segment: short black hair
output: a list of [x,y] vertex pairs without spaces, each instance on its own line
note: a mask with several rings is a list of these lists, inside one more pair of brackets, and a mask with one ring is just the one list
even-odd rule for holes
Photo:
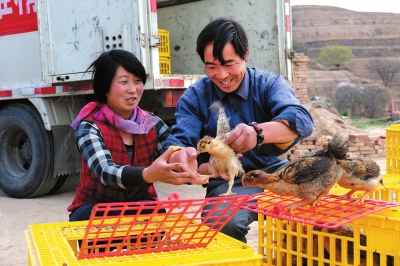
[[107,103],[107,99],[106,95],[110,89],[111,83],[114,76],[118,67],[121,66],[127,71],[135,75],[145,84],[146,80],[146,72],[144,67],[137,57],[130,52],[123,50],[114,49],[103,53],[94,61],[91,64],[85,72],[92,71],[93,85],[94,94],[97,101],[101,103]]
[[219,60],[223,66],[225,62],[223,56],[223,49],[228,42],[232,43],[236,54],[244,60],[249,48],[248,45],[248,40],[247,35],[242,25],[238,22],[232,19],[226,18],[221,17],[214,20],[209,23],[205,27],[200,33],[197,39],[196,46],[196,51],[204,64],[204,50],[207,45],[214,42],[213,53],[214,58]]

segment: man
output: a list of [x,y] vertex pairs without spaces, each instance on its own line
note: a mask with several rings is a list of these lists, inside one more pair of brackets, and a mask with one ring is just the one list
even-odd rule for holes
[[[198,141],[206,134],[215,137],[217,130],[217,118],[214,112],[209,108],[213,102],[220,100],[230,120],[230,125],[233,130],[225,142],[238,153],[243,154],[241,162],[245,171],[260,169],[272,173],[284,167],[288,162],[277,157],[293,147],[297,142],[311,134],[313,130],[313,121],[311,116],[295,96],[293,89],[289,86],[282,76],[273,74],[253,68],[247,68],[246,63],[249,57],[249,48],[246,32],[238,22],[225,18],[218,18],[207,25],[200,33],[197,40],[197,52],[205,66],[206,77],[200,79],[186,90],[178,102],[176,113],[176,123],[172,128],[172,132],[184,145],[196,147]],[[221,232],[246,243],[246,235],[250,229],[249,224],[257,219],[257,214],[241,209],[226,225]],[[228,182],[220,177],[209,181],[207,188],[206,197],[217,197],[228,190]],[[264,191],[259,187],[252,187],[242,188],[241,177],[237,177],[234,182],[233,193],[250,195]],[[198,173],[203,174],[212,174],[212,169],[209,163],[209,154],[198,155]]]

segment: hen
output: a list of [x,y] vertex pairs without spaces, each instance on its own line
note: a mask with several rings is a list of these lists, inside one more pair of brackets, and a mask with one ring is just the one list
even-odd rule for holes
[[[363,195],[355,200],[356,203],[363,203],[366,198],[381,184],[383,185],[383,181],[382,176],[380,173],[380,166],[375,161],[370,158],[356,154],[348,153],[345,159],[338,159],[337,161],[338,165],[342,168],[342,175],[338,183],[341,187],[346,188],[351,190],[343,196],[345,196],[350,199],[353,193],[357,191],[366,191]],[[329,136],[325,136],[321,138],[322,146],[326,147],[333,137]]]
[[322,197],[328,193],[342,175],[342,168],[336,163],[336,159],[344,159],[348,151],[347,143],[339,135],[335,135],[319,155],[301,157],[290,162],[286,167],[275,173],[271,174],[266,173],[260,170],[254,170],[249,172],[242,177],[242,181],[243,187],[250,186],[260,186],[274,193],[284,196],[294,196],[302,199],[285,207],[292,213],[296,208],[309,204],[314,208]]
[[208,152],[211,155],[210,162],[213,169],[213,174],[205,177],[208,181],[209,178],[224,177],[225,179],[229,179],[229,185],[226,193],[221,194],[221,196],[234,195],[232,191],[232,187],[236,176],[241,176],[245,173],[241,164],[234,150],[224,143],[230,131],[229,120],[225,113],[225,111],[220,102],[215,102],[211,107],[219,111],[217,127],[217,135],[215,139],[210,136],[205,136],[198,141],[197,148],[198,153]]

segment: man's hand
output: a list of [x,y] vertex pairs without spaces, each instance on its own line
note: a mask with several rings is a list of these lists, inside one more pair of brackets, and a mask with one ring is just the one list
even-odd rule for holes
[[254,128],[243,123],[240,123],[233,129],[228,137],[225,142],[228,145],[238,153],[244,153],[252,149],[256,146],[257,142],[257,134],[254,129]]

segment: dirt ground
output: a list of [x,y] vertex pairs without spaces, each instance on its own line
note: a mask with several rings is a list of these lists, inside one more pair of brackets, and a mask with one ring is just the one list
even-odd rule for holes
[[[0,266],[11,266],[28,265],[28,260],[27,247],[23,231],[28,229],[31,224],[38,224],[68,221],[68,213],[66,209],[73,199],[74,192],[71,192],[31,199],[18,199],[10,198],[0,190]],[[156,186],[160,199],[167,199],[171,192],[178,192],[183,199],[203,198],[205,194],[205,188],[193,185],[175,186],[157,183]],[[343,121],[330,124],[325,123],[325,127],[319,123],[315,126],[317,131],[323,128],[331,130],[345,132],[350,131],[348,127],[342,126]],[[257,251],[257,223],[253,223],[247,239],[249,244]],[[385,130],[381,128],[375,128],[368,131],[369,135],[385,135]],[[386,158],[380,158],[376,160],[380,165],[382,174],[386,172]]]

